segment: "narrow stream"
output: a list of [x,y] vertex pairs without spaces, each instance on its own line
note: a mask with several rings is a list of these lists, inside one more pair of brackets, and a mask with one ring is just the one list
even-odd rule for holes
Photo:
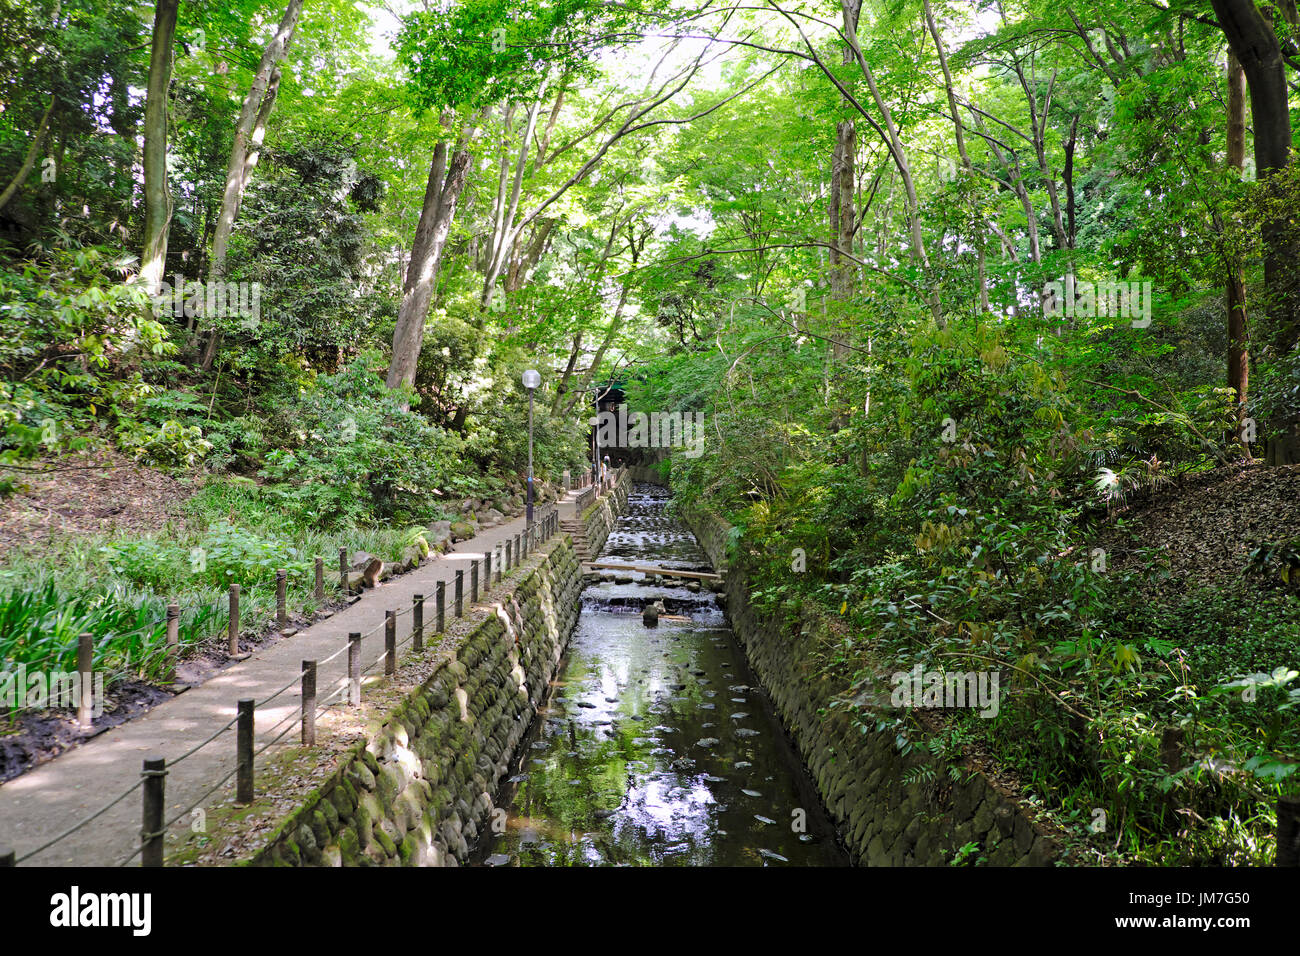
[[[542,706],[499,800],[507,815],[485,831],[476,859],[488,865],[774,865],[841,866],[848,863],[808,778],[725,621],[719,599],[708,586],[652,583],[642,574],[603,572],[609,579],[583,590],[581,614],[549,699]],[[605,560],[683,570],[709,570],[708,559],[688,530],[665,514],[668,492],[653,485],[637,485],[602,554]],[[668,615],[656,628],[643,625],[642,608],[659,599]]]

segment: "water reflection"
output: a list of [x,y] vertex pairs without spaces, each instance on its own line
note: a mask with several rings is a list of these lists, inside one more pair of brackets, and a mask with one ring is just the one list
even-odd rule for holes
[[[726,623],[717,597],[706,584],[651,581],[643,573],[605,572],[608,579],[583,591],[583,608],[565,663],[501,798],[507,814],[503,833],[485,835],[478,859],[495,865],[847,865],[806,776],[788,746]],[[708,570],[707,559],[690,533],[665,514],[666,494],[655,486],[638,485],[605,547],[602,559],[682,570]],[[642,624],[642,609],[659,600],[666,611],[657,629]]]

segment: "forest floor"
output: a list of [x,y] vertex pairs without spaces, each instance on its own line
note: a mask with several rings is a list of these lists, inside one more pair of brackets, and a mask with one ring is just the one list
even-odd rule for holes
[[1109,569],[1121,571],[1150,567],[1153,557],[1168,568],[1171,576],[1160,584],[1161,596],[1167,599],[1198,587],[1252,590],[1258,585],[1243,575],[1253,551],[1268,542],[1300,539],[1300,465],[1272,467],[1256,464],[1221,468],[1179,479],[1167,487],[1146,493],[1115,512],[1101,527],[1099,544],[1106,552]]
[[4,472],[0,474],[18,479],[19,491],[0,501],[0,556],[16,547],[38,546],[59,535],[113,534],[117,532],[154,533],[171,521],[183,521],[182,506],[196,486],[189,480],[179,479],[140,464],[112,449],[99,449],[95,452],[34,461],[31,465],[37,471]]

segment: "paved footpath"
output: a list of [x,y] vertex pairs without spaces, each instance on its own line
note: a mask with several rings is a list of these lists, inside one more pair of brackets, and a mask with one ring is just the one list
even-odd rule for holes
[[[446,581],[446,617],[453,620],[455,571],[465,570],[464,597],[468,614],[471,563],[525,529],[525,519],[521,516],[455,545],[453,550],[411,572],[394,577],[363,594],[359,601],[215,674],[204,683],[162,703],[143,716],[113,728],[0,787],[0,846],[15,850],[22,866],[116,866],[127,860],[140,843],[142,793],[137,789],[83,828],[27,859],[23,858],[139,782],[142,759],[161,755],[169,761],[164,819],[170,819],[195,802],[234,769],[234,727],[172,768],[171,763],[234,718],[238,698],[257,699],[255,751],[290,727],[280,746],[298,744],[297,715],[301,710],[298,678],[303,660],[325,660],[346,644],[349,632],[369,633],[362,641],[361,662],[364,669],[384,653],[384,622],[386,610],[410,611],[415,593],[425,595],[425,633],[430,636],[436,626],[435,584]],[[347,652],[318,667],[318,699],[324,700],[346,680]],[[397,618],[398,651],[411,634],[412,615],[406,612]],[[560,521],[573,516],[577,492],[570,492],[559,504]],[[265,705],[260,704],[287,684],[293,685]],[[233,777],[218,792],[233,787]],[[138,854],[129,864],[139,866]]]

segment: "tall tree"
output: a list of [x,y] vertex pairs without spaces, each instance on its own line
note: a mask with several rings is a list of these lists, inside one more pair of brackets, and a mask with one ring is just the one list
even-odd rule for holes
[[[1212,0],[1213,8],[1231,50],[1243,70],[1250,94],[1256,170],[1261,183],[1288,168],[1291,162],[1292,131],[1284,51],[1269,16],[1255,0]],[[1278,357],[1289,355],[1300,338],[1300,266],[1289,211],[1272,202],[1263,223],[1265,296],[1274,327],[1272,346]],[[1290,464],[1300,461],[1300,422],[1293,415],[1288,422],[1273,423],[1278,433],[1267,442],[1267,457],[1270,464]],[[1294,15],[1294,3],[1287,5]]]
[[[1240,263],[1229,261],[1226,289],[1227,332],[1228,336],[1227,384],[1235,390],[1238,426],[1246,416],[1249,380],[1249,347],[1244,272]],[[1226,162],[1229,169],[1240,176],[1245,167],[1245,111],[1246,79],[1241,66],[1235,55],[1229,53],[1227,67],[1227,119]]]
[[145,215],[140,277],[149,295],[156,295],[165,269],[169,227],[172,215],[172,200],[167,171],[168,100],[173,58],[173,46],[180,0],[158,0],[155,13],[146,101],[143,142],[144,202]]
[[[259,158],[267,124],[277,96],[280,80],[280,64],[288,52],[301,12],[303,0],[290,0],[275,31],[264,48],[258,66],[243,102],[237,122],[227,167],[222,203],[213,239],[208,279],[210,283],[222,281],[225,275],[229,241],[246,188]],[[221,335],[220,330],[213,326],[203,352],[202,366],[205,371],[210,368],[216,355]]]
[[475,127],[471,122],[464,127],[449,162],[447,140],[440,140],[434,149],[423,202],[403,285],[403,294],[394,331],[392,353],[386,380],[389,389],[413,384],[424,337],[424,328],[432,296],[435,277],[465,182],[470,160],[469,144]]

